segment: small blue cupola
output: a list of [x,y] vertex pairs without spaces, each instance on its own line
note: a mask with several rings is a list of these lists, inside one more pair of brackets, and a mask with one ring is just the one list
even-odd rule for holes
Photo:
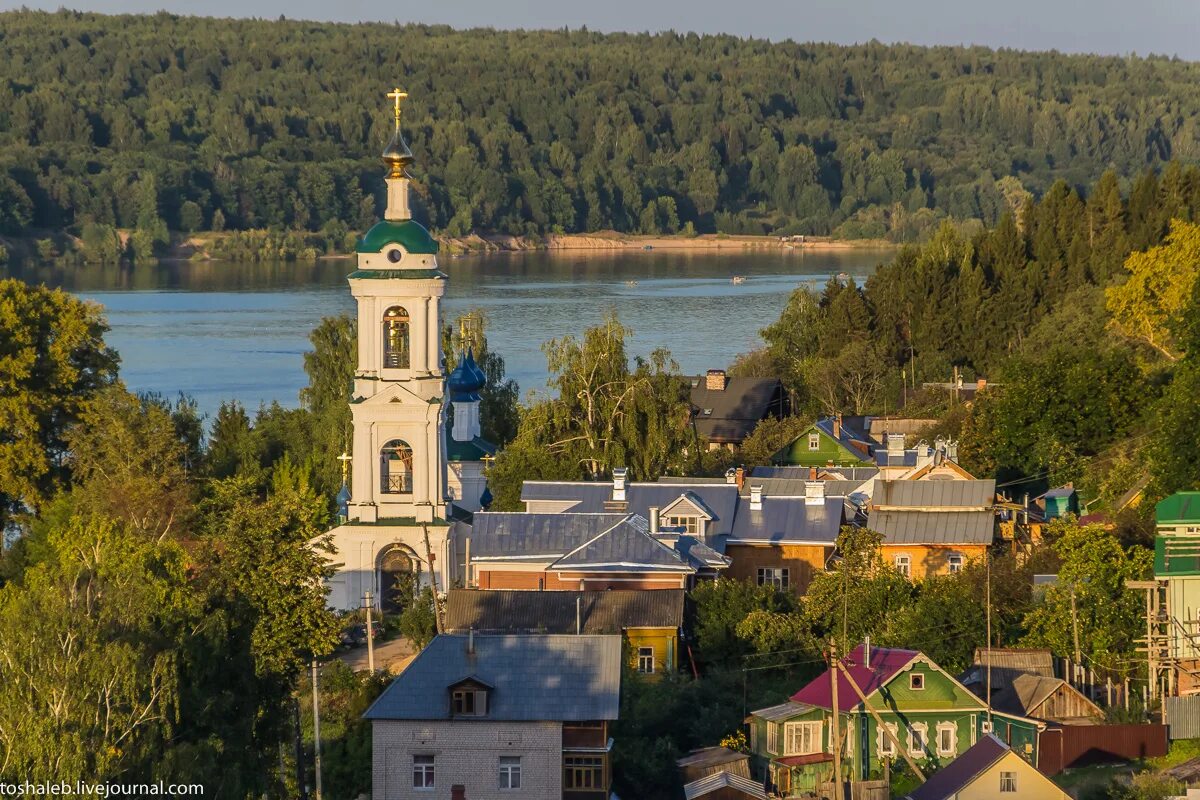
[[478,402],[480,398],[478,393],[486,383],[486,377],[473,358],[473,350],[468,348],[466,353],[448,377],[448,387],[451,394],[451,401],[455,403],[462,402]]

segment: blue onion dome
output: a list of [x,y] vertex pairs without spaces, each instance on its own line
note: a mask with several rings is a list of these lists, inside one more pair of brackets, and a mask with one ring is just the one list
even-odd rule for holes
[[344,517],[348,516],[348,505],[351,499],[351,494],[347,485],[344,482],[336,498],[336,504],[338,511],[338,515]]
[[452,401],[467,402],[474,402],[480,399],[478,393],[486,383],[486,377],[474,360],[472,350],[468,349],[465,355],[447,379]]

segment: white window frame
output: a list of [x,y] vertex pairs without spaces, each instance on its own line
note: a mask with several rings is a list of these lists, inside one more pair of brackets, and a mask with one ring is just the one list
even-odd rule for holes
[[503,791],[518,790],[522,789],[521,772],[521,756],[499,756],[499,789]]
[[924,673],[920,672],[909,672],[909,689],[913,691],[923,691],[926,685],[925,681],[926,677]]
[[758,585],[763,586],[767,585],[772,586],[781,591],[789,589],[790,579],[790,572],[789,568],[779,567],[757,567],[757,581]]
[[779,723],[768,721],[766,725],[766,749],[769,754],[779,754]]
[[758,733],[759,727],[756,722],[752,722],[749,726],[749,744],[751,752],[757,753],[758,749]]
[[419,791],[433,791],[436,787],[436,757],[431,754],[412,754],[412,766],[413,788]]
[[965,555],[958,553],[952,553],[948,556],[947,563],[949,574],[956,574],[961,572],[965,566]]
[[655,648],[652,646],[639,646],[637,654],[637,671],[642,674],[655,674]]
[[693,515],[679,515],[666,517],[666,527],[671,528],[683,528],[684,532],[689,535],[700,535],[700,517]]
[[877,750],[880,758],[888,758],[897,756],[895,745],[891,738],[888,737],[884,731],[885,726],[891,733],[892,735],[898,739],[898,725],[895,723],[884,723],[884,727],[877,727]]
[[808,434],[808,451],[818,451],[820,448],[820,434],[815,432]]
[[809,755],[822,752],[822,745],[823,723],[819,721],[794,721],[784,723],[784,756],[803,755]]
[[[915,758],[920,757],[922,758],[927,756],[928,741],[928,724],[921,722],[917,722],[910,725],[908,729],[908,745],[909,755]],[[918,748],[918,735],[920,745]]]
[[[939,756],[954,756],[957,752],[957,737],[958,727],[955,722],[939,722],[936,729],[937,731],[936,748]],[[949,741],[948,746],[943,746],[943,734],[949,734]]]
[[1000,776],[1000,785],[999,789],[1000,793],[1011,793],[1015,794],[1017,791],[1017,777],[1015,771],[1001,771]]
[[911,556],[908,554],[898,554],[893,559],[895,567],[905,578],[911,578]]

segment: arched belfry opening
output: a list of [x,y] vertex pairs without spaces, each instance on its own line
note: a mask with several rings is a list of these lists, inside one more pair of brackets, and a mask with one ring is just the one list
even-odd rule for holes
[[410,368],[411,340],[411,330],[409,313],[402,306],[392,306],[385,312],[383,320],[383,367],[389,369],[405,369]]
[[413,490],[413,450],[407,443],[396,438],[384,445],[380,453],[380,476],[381,482],[380,491],[384,494],[411,494]]
[[420,588],[421,561],[410,547],[397,543],[385,547],[380,553],[377,559],[379,598],[382,610],[389,613],[398,613],[408,607]]

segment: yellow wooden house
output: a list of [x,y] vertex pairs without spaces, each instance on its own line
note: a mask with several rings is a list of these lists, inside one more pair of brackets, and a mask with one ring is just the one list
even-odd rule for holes
[[993,734],[986,734],[955,760],[929,778],[926,782],[907,796],[905,800],[1015,800],[1069,800],[1069,796],[1033,766],[1014,752],[1001,740]]

